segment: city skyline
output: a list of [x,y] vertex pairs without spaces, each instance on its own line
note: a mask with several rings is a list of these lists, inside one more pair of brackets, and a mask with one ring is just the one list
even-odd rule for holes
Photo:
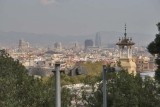
[[51,34],[66,35],[64,36],[71,35],[88,35],[94,32],[105,31],[112,31],[123,32],[123,27],[126,22],[127,24],[127,32],[136,33],[141,33],[145,34],[154,35],[157,33],[157,29],[155,25],[160,19],[160,15],[158,12],[160,9],[159,5],[160,1],[158,0],[141,0],[137,1],[123,0],[121,2],[105,0],[65,0],[67,1],[61,0],[34,0],[36,1],[30,0],[25,1],[15,0],[13,1],[7,0],[3,1],[0,1],[0,15],[1,19],[0,22],[1,23],[0,27],[0,31],[4,31],[8,32],[12,31],[19,32],[23,32],[41,34]]
[[160,16],[159,12],[160,8],[160,0],[78,0],[0,0],[0,106],[5,107],[78,107],[134,107],[160,107]]

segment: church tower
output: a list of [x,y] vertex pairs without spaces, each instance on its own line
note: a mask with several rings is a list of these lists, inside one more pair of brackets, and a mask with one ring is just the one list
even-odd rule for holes
[[124,37],[118,39],[120,40],[115,44],[119,46],[119,60],[121,64],[121,66],[125,69],[127,69],[129,74],[133,73],[135,76],[136,72],[136,65],[134,61],[133,62],[132,53],[132,46],[136,43],[132,42],[132,38],[127,37],[126,28],[126,23],[125,25],[125,30]]

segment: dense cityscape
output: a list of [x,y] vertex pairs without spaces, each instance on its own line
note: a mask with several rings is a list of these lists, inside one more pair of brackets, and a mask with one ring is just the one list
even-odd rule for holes
[[[71,46],[67,48],[63,46],[61,42],[56,42],[53,47],[52,49],[51,47],[45,48],[40,48],[42,47],[36,48],[32,47],[29,43],[23,40],[19,40],[19,42],[17,48],[13,49],[5,49],[8,54],[16,61],[18,61],[28,70],[28,74],[33,77],[36,78],[41,78],[50,77],[55,75],[52,71],[56,70],[55,66],[57,62],[60,63],[60,71],[58,72],[62,72],[66,75],[71,76],[88,75],[88,72],[90,72],[86,70],[88,69],[81,65],[88,63],[88,62],[91,63],[95,64],[99,62],[103,65],[108,65],[113,68],[114,68],[113,72],[116,72],[121,70],[122,68],[126,70],[131,75],[135,75],[140,74],[141,78],[143,78],[143,79],[147,76],[154,78],[155,74],[154,71],[156,70],[157,66],[155,63],[155,59],[156,57],[152,55],[148,52],[147,48],[138,47],[134,47],[135,43],[133,42],[131,37],[127,37],[126,26],[125,24],[125,30],[124,35],[123,37],[118,39],[114,46],[110,48],[104,47],[101,44],[101,37],[99,33],[96,34],[94,43],[92,39],[88,39],[84,41],[84,46],[81,46],[76,42]],[[87,94],[91,94],[91,88],[89,85],[85,85],[82,83],[78,83],[74,84],[67,84],[63,86],[69,89],[73,92],[75,91],[79,91],[79,94],[77,93],[75,94],[81,98],[82,96],[80,93],[82,93],[81,88],[84,87],[84,89],[88,90]],[[86,105],[80,101],[82,100],[70,100],[72,106],[76,106],[79,105],[84,106]],[[58,93],[56,90],[56,94]],[[91,72],[92,73],[95,71]]]
[[33,0],[22,1],[18,0],[12,1],[6,0],[4,1],[0,1],[0,56],[0,107],[160,107],[160,27],[159,0],[143,0],[137,1],[123,0],[120,2],[116,1],[102,0],[39,0],[31,1]]
[[[39,47],[39,48],[32,47],[30,43],[23,40],[19,40],[19,43],[17,43],[17,48],[13,49],[6,49],[9,54],[16,60],[18,60],[29,70],[31,74],[39,76],[49,76],[52,74],[51,72],[54,68],[55,63],[59,61],[62,62],[61,67],[62,70],[72,69],[78,65],[78,63],[93,62],[99,62],[101,61],[105,63],[112,63],[115,67],[118,60],[119,62],[119,51],[120,51],[118,47],[115,42],[115,46],[109,48],[101,46],[101,37],[98,32],[95,37],[95,40],[89,39],[88,39],[84,41],[84,45],[82,46],[79,45],[78,42],[72,43],[74,44],[69,47],[66,48],[66,47],[62,45],[64,43],[58,42],[54,43],[54,47],[43,48]],[[133,46],[133,59],[136,64],[136,72],[150,72],[155,70],[156,68],[156,64],[155,66],[154,59],[155,57],[148,53],[146,47],[137,47]],[[36,71],[38,70],[35,70],[40,68],[44,69],[41,71]],[[117,43],[119,40],[119,38],[117,38]]]

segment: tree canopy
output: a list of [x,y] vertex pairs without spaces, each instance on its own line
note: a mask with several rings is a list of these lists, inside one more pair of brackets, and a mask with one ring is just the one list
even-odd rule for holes
[[[41,79],[37,78],[37,79],[32,76],[30,76],[29,77],[28,72],[24,66],[17,60],[16,61],[7,54],[5,50],[0,50],[0,106],[3,107],[54,107],[54,91],[55,93],[54,86],[54,78],[52,77],[46,79],[44,78]],[[65,105],[70,105],[70,99],[66,100],[63,96],[62,99],[62,104]],[[65,90],[67,90],[68,89],[63,89],[62,91],[63,95],[68,95],[69,97],[67,98],[70,98],[70,92]]]
[[150,53],[155,56],[156,56],[156,58],[155,62],[157,65],[157,70],[155,72],[155,78],[158,82],[159,81],[160,84],[160,22],[156,25],[158,26],[159,34],[156,34],[156,36],[154,40],[155,41],[153,41],[149,44],[147,48]]
[[[16,61],[12,58],[2,49],[0,52],[0,106],[5,107],[55,107],[55,95],[54,76],[45,78],[37,79],[32,76],[28,76],[28,72],[22,64],[17,60]],[[138,75],[134,76],[123,70],[119,72],[113,72],[107,73],[107,101],[108,107],[160,107],[160,90],[159,86],[156,81],[152,78],[145,78],[144,80]],[[62,98],[61,96],[62,107],[70,107],[74,106],[79,107],[81,104],[87,107],[101,107],[103,102],[102,97],[103,93],[102,92],[102,62],[92,63],[88,62],[89,63],[82,64],[87,67],[88,71],[88,75],[81,75],[73,77],[68,76],[61,73],[61,82],[62,88],[61,92]],[[77,84],[83,82],[84,86],[77,90],[72,90],[64,86],[73,84]],[[89,86],[89,88],[85,88],[85,86]],[[75,104],[72,104],[74,100]]]

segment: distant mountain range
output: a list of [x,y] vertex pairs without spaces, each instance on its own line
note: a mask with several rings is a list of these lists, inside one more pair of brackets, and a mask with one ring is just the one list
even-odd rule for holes
[[[38,34],[22,32],[6,32],[0,31],[0,45],[2,45],[7,46],[5,45],[12,46],[18,46],[18,41],[21,39],[30,43],[31,45],[36,46],[51,46],[56,42],[60,42],[64,45],[73,43],[74,42],[78,42],[83,45],[86,38],[87,39],[93,39],[91,40],[95,41],[95,37],[96,33],[95,33],[88,35],[81,35],[77,36],[71,35],[64,36],[55,34]],[[104,31],[100,32],[102,43],[102,45],[107,46],[109,44],[114,44],[119,41],[119,37],[123,37],[124,36],[123,33],[117,32],[109,32]],[[128,33],[127,35],[128,37],[132,37],[133,41],[135,42],[137,46],[146,46],[156,37],[153,35],[142,34],[134,33]]]

